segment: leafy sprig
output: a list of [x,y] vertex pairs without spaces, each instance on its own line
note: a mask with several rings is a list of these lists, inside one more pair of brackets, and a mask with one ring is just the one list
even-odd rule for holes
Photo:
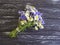
[[21,24],[19,22],[20,26],[19,24],[18,27],[11,32],[9,33],[9,37],[13,38],[16,37],[19,32],[21,32],[25,31],[25,29],[30,27],[34,25],[34,23],[29,21],[30,22],[28,22],[25,24],[21,26]]

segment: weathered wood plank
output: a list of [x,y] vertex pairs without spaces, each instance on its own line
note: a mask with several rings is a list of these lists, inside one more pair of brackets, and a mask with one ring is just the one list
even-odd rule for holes
[[20,16],[12,15],[7,15],[9,16],[6,15],[2,16],[1,14],[0,19],[18,19],[19,17]]
[[9,4],[0,4],[1,8],[0,6],[0,9],[21,9],[26,5],[20,4],[11,4],[7,3]]
[[[41,17],[46,18],[55,18],[60,19],[60,10],[59,12],[60,9],[56,9],[52,8],[54,9],[46,8],[42,8],[38,9],[41,10],[39,11],[43,13],[43,16]],[[5,16],[15,16],[13,17],[18,16],[16,17],[17,19],[19,15],[18,12],[20,10],[16,9],[0,9],[0,18],[3,18]]]
[[7,25],[0,26],[0,32],[4,31],[2,32],[6,31],[4,32],[9,31],[15,30],[14,29],[18,26],[15,24],[11,25],[11,23],[9,26]]
[[[29,44],[29,45],[32,45],[33,44],[33,45],[37,45],[37,44],[40,45],[40,44],[43,45],[46,44],[46,45],[50,45],[50,44],[53,45],[53,44],[60,44],[59,42],[60,42],[60,39],[59,38],[60,36],[51,36],[49,35],[49,36],[46,35],[46,36],[43,36],[43,35],[19,35],[18,38],[15,38],[15,39],[5,38],[3,36],[0,41],[2,42],[0,44],[7,45],[9,44],[10,45],[11,44],[11,45],[17,45],[18,43],[19,45],[22,44],[23,45],[25,44],[25,45],[28,45]],[[12,43],[12,42],[14,42]],[[54,42],[52,43],[52,42]],[[23,44],[23,43],[25,43]],[[2,40],[2,41],[1,41]]]
[[[57,19],[44,19],[45,23],[44,26],[45,26],[44,30],[57,30],[57,29],[60,30],[60,20]],[[10,29],[10,28],[8,28],[8,25],[11,25],[13,29],[13,24],[15,24],[16,27],[18,22],[17,20],[14,20],[14,19],[13,20],[10,20],[10,22],[7,21],[6,23],[3,24],[0,24],[1,29],[4,29],[4,28]],[[3,27],[5,27],[3,28]],[[7,26],[7,27],[6,27]],[[10,26],[9,26],[10,27]],[[1,30],[0,31],[1,31]],[[7,31],[7,30],[6,30]]]
[[60,4],[59,2],[60,2],[59,0],[55,1],[51,0],[9,0],[3,1],[5,0],[0,0],[0,3],[14,3],[19,2],[17,3],[22,2],[39,2],[51,4]]
[[54,8],[39,8],[39,11],[43,13],[43,18],[56,18],[60,19],[60,9]]
[[[38,32],[36,34],[31,34],[35,32],[32,32],[30,34],[25,32],[25,34],[24,33],[22,33],[18,35],[17,38],[14,38],[14,39],[12,38],[12,39],[7,37],[7,36],[2,36],[1,33],[0,34],[1,37],[0,37],[0,41],[1,43],[0,44],[3,44],[3,45],[8,45],[8,42],[9,44],[14,45],[15,44],[17,45],[17,44],[22,44],[25,43],[25,44],[33,44],[34,45],[34,44],[40,44],[41,43],[41,44],[55,44],[51,42],[56,42],[56,45],[57,43],[60,42],[60,35],[59,35],[60,32],[53,32],[53,31],[50,32],[49,30],[48,32],[45,31],[45,34],[44,31],[41,32],[38,34]],[[47,42],[45,42],[46,40]],[[27,34],[25,35],[25,34]],[[36,35],[37,34],[37,35]],[[58,34],[58,35],[57,35]],[[12,43],[13,42],[13,43]]]
[[[12,4],[10,3],[14,4],[18,4],[19,3],[25,5],[26,3],[30,3],[37,6],[38,7],[43,7],[56,8],[60,8],[59,4],[60,6],[60,1],[56,1],[48,0],[37,0],[39,1],[35,0],[9,0],[3,1],[5,0],[0,0],[0,3],[5,4],[3,3],[7,4],[6,3],[10,4],[8,3]],[[34,2],[34,3],[33,4],[33,2]],[[14,5],[14,7],[15,7],[15,6]]]
[[[51,1],[49,0],[37,0],[39,1],[35,0],[0,0],[0,20],[4,18],[5,20],[8,19],[3,17],[6,16],[12,16],[13,14],[14,18],[11,18],[12,17],[8,18],[10,22],[6,22],[5,24],[0,24],[1,28],[0,35],[0,45],[60,45],[60,1],[55,2],[57,1],[53,2],[52,0]],[[24,32],[19,33],[17,37],[18,38],[12,39],[10,38],[4,34],[1,33],[2,30],[2,32],[7,31],[11,31],[13,29],[17,27],[17,23],[15,22],[16,20],[10,21],[10,18],[11,20],[16,18],[17,19],[18,18],[17,14],[18,16],[18,10],[21,10],[21,8],[24,9],[20,6],[23,5],[27,4],[26,3],[30,3],[36,6],[38,10],[39,9],[43,14],[43,18],[45,22],[45,26],[44,24],[45,28],[42,30],[35,31],[33,30],[27,30]]]
[[[29,2],[25,1],[26,2],[22,1],[22,3],[20,0],[20,3],[7,3],[9,2],[0,4],[1,8],[0,6],[1,10],[3,8],[5,9],[8,8],[6,9],[11,8],[13,9],[14,8],[18,8],[22,6],[24,6]],[[42,7],[43,8],[59,8],[60,10],[60,5],[59,7],[60,4],[50,4],[47,2],[48,3],[40,1],[39,1],[37,3],[37,1],[33,3],[33,2],[30,3],[38,8]],[[35,1],[36,0],[34,0],[34,1]],[[23,2],[24,2],[24,3],[23,4]]]
[[7,15],[5,16],[9,15],[8,16],[12,14],[13,15],[19,16],[16,14],[18,14],[16,9],[0,9],[0,16],[3,15]]
[[18,19],[0,19],[0,26],[11,24],[16,23],[14,24],[18,23]]
[[33,2],[38,0],[9,0],[3,1],[5,0],[0,0],[0,3],[22,3],[25,2],[23,3],[29,2]]
[[17,27],[18,23],[18,19],[0,19],[0,31],[9,31],[10,29],[10,31]]
[[[23,6],[25,6],[28,2],[25,2],[23,1],[22,3],[18,3],[16,4],[16,3],[2,3],[2,4],[0,4],[0,9],[8,9],[11,8],[11,9],[17,9],[17,8],[21,8],[22,7],[23,8]],[[59,6],[60,4],[50,4],[47,2],[46,4],[45,2],[41,2],[41,1],[40,2],[36,2],[36,3],[34,2],[35,3],[31,2],[32,5],[36,6],[37,8],[40,8],[41,7],[41,8],[59,8],[60,9],[60,6]],[[24,2],[24,3],[23,2]]]

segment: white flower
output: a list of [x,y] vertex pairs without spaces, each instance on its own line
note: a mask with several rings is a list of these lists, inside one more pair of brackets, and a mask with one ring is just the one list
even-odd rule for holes
[[16,31],[20,32],[19,28],[17,26]]
[[39,27],[35,26],[35,30],[38,30],[38,28]]
[[20,25],[23,25],[27,22],[24,20],[19,22],[22,24]]
[[37,19],[39,18],[37,14],[35,17],[34,15],[34,20],[39,20]]
[[35,10],[37,9],[33,6],[28,7],[30,8],[31,12],[33,12],[35,15],[35,12],[38,12],[38,10]]
[[28,21],[29,19],[29,13],[31,13],[27,10],[25,14],[25,15],[27,19]]
[[33,19],[30,15],[29,20],[29,21],[33,21]]
[[44,26],[43,26],[41,21],[39,21],[37,26],[41,29],[44,29]]

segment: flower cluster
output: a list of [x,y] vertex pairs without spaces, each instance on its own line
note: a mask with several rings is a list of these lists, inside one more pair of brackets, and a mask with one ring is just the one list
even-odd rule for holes
[[26,5],[26,11],[19,11],[20,15],[21,13],[20,19],[24,20],[22,21],[21,22],[22,26],[24,23],[28,23],[28,21],[33,21],[36,26],[35,25],[35,30],[38,30],[38,26],[41,30],[42,29],[45,27],[41,24],[44,24],[44,22],[42,18],[42,13],[39,12],[35,7],[30,5]]
[[38,11],[35,7],[30,5],[26,5],[26,7],[25,11],[18,11],[18,12],[20,15],[19,19],[19,23],[18,27],[9,34],[11,37],[15,37],[16,36],[18,32],[24,31],[27,27],[30,28],[32,26],[34,26],[34,29],[37,30],[39,29],[37,28],[43,29],[44,28],[43,24],[45,24],[42,18],[42,13]]

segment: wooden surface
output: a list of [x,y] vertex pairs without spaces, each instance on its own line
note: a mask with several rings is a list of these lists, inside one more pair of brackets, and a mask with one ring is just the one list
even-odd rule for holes
[[[44,0],[0,0],[0,45],[60,45],[60,1],[56,1],[52,2],[54,1]],[[19,33],[17,37],[13,39],[9,38],[9,37],[2,33],[3,32],[11,31],[13,29],[17,26],[17,23],[16,23],[18,19],[19,14],[18,13],[19,8],[21,11],[22,7],[20,6],[24,6],[26,3],[30,3],[37,7],[38,10],[43,13],[43,16],[42,16],[45,22],[44,27],[46,27],[42,30],[35,31],[33,30],[29,30],[29,29],[24,32]],[[10,18],[12,17],[8,18],[4,18],[4,16],[12,16],[15,18]],[[4,21],[9,20],[3,24],[2,22],[1,24],[2,20]]]

